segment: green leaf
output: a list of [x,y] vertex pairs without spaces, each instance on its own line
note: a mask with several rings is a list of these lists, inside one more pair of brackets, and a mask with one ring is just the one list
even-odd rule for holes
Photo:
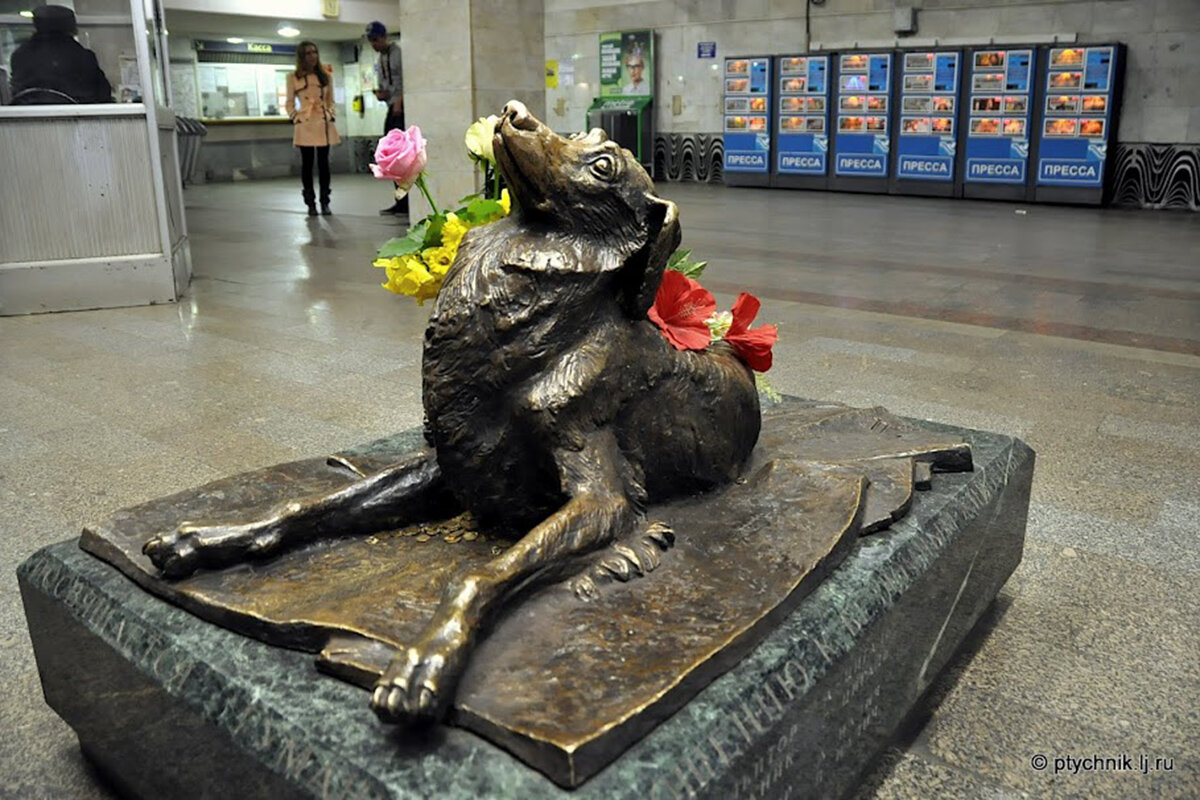
[[442,233],[446,218],[445,214],[436,214],[425,218],[428,226],[423,238],[420,249],[424,250],[431,247],[437,247],[441,245],[442,241]]
[[470,225],[477,225],[487,223],[499,218],[503,215],[503,209],[498,201],[482,198],[477,198],[471,202],[461,216]]
[[704,261],[697,261],[691,258],[691,249],[685,250],[681,249],[674,252],[668,259],[667,268],[675,270],[694,280],[699,278],[706,267],[708,262]]
[[483,197],[482,193],[476,192],[465,196],[456,201],[459,205],[464,205],[476,199]]
[[401,237],[396,237],[384,243],[379,249],[375,258],[391,258],[398,257],[412,253],[420,248],[420,240],[415,240],[408,235]]

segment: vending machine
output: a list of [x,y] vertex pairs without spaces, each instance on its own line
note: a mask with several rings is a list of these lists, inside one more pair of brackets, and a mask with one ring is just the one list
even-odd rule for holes
[[833,163],[830,187],[837,190],[869,192],[887,192],[890,161],[890,143],[893,104],[894,52],[851,52],[838,54],[835,116],[836,122],[833,133]]
[[1036,160],[1035,200],[1045,202],[1063,202],[1098,205],[1107,200],[1106,170],[1117,127],[1123,81],[1124,46],[1120,44],[1042,47],[1040,57],[1043,68],[1045,95]]
[[828,164],[831,73],[830,55],[784,55],[776,58],[776,73],[778,77],[778,93],[773,151],[775,155],[771,185],[788,188],[828,189]]
[[899,98],[898,123],[894,142],[891,187],[893,193],[938,196],[957,196],[960,183],[956,162],[962,54],[959,50],[941,51],[912,51],[899,54],[901,77],[897,94]]
[[1032,200],[1033,173],[1030,168],[1031,144],[1037,137],[1037,117],[1034,113],[1040,100],[1033,47],[999,47],[973,49],[967,53],[969,77],[965,84],[966,108],[962,152],[962,196],[975,198],[1021,200]]
[[771,140],[771,57],[726,58],[724,65],[724,183],[733,186],[770,186]]

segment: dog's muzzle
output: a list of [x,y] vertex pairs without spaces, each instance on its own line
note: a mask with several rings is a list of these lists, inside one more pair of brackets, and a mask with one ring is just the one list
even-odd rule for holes
[[516,99],[509,101],[504,107],[501,114],[501,125],[507,124],[518,130],[532,131],[537,129],[539,123],[537,119],[530,115],[525,105]]

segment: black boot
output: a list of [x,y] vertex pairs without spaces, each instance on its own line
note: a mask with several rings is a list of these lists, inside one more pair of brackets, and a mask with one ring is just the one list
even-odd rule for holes
[[321,203],[320,212],[322,216],[328,216],[332,214],[331,209],[329,203],[326,201]]
[[312,184],[312,179],[311,170],[301,173],[302,185],[302,198],[308,210],[308,216],[317,216],[316,202],[317,196]]

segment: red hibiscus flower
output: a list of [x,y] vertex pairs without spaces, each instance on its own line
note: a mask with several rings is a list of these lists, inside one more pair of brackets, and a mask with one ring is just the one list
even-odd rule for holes
[[760,301],[755,297],[746,293],[741,293],[732,308],[732,323],[724,338],[734,349],[742,360],[755,371],[764,372],[771,368],[773,359],[771,349],[778,336],[776,327],[772,325],[764,325],[752,330],[748,329],[760,309]]
[[673,346],[680,350],[704,350],[711,341],[711,333],[705,321],[716,312],[716,301],[712,294],[697,283],[676,270],[668,269],[664,273],[654,304],[648,312],[648,316],[662,331]]

